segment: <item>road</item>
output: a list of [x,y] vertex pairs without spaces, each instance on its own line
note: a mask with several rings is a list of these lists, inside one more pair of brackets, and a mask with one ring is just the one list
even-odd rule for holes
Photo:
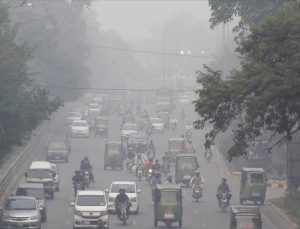
[[[88,156],[94,168],[96,183],[91,185],[90,189],[107,189],[112,181],[122,180],[135,181],[138,183],[138,188],[142,190],[140,197],[140,213],[137,215],[131,215],[127,225],[123,226],[115,215],[110,215],[110,228],[144,228],[142,229],[154,228],[153,219],[153,202],[152,204],[149,185],[144,181],[138,182],[134,175],[128,173],[127,170],[121,171],[104,171],[103,166],[105,138],[95,138],[93,135],[89,138],[71,138],[72,154],[71,152],[69,163],[59,163],[60,179],[60,191],[56,193],[54,200],[47,200],[48,210],[48,217],[47,222],[43,224],[43,229],[65,229],[72,228],[73,212],[73,207],[70,206],[70,202],[74,199],[73,194],[73,188],[71,180],[75,169],[79,167],[80,162],[84,156]],[[204,189],[203,198],[199,203],[195,203],[192,198],[192,192],[191,188],[183,188],[183,228],[195,229],[202,228],[212,229],[223,228],[229,228],[229,212],[222,212],[218,209],[215,195],[217,187],[222,176],[222,171],[221,164],[215,154],[211,163],[206,163],[198,152],[201,171],[206,183]],[[151,136],[157,149],[157,157],[161,158],[163,154],[167,149],[168,137],[179,137],[183,131],[184,122],[179,122],[176,132],[165,132],[162,134],[154,134]],[[269,206],[262,207],[263,213],[263,229],[284,229],[289,228],[271,209]],[[111,116],[109,119],[109,136],[107,139],[115,140],[119,140],[121,136],[120,128],[121,124],[121,118],[117,116]],[[67,128],[65,120],[61,120],[51,136],[51,141],[64,138]],[[232,204],[238,204],[239,179],[229,179],[229,183],[233,193]],[[202,148],[204,137],[204,131],[195,131],[193,133],[193,141],[200,153]],[[193,107],[185,108],[188,115],[185,122],[195,120],[197,116],[193,111]],[[154,118],[154,107],[148,108]],[[180,121],[179,114],[179,108],[174,114]],[[39,159],[45,160],[42,154]],[[166,227],[162,223],[158,227]]]

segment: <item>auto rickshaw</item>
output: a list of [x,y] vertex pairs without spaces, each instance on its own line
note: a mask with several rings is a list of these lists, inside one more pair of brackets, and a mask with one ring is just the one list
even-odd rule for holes
[[105,171],[107,167],[109,167],[114,170],[119,167],[122,171],[123,169],[123,164],[124,156],[122,143],[119,141],[106,141],[105,144],[105,152],[104,165],[104,169]]
[[190,182],[190,179],[194,176],[195,172],[199,167],[199,162],[198,164],[197,156],[194,154],[179,154],[176,156],[175,175],[175,182],[176,184],[181,183],[186,184],[184,185],[189,186]]
[[244,204],[242,203],[247,200],[252,201],[256,204],[259,202],[263,206],[266,195],[266,172],[261,168],[242,168],[241,179],[240,200],[240,204]]
[[104,116],[97,116],[95,119],[95,128],[94,133],[95,137],[99,136],[103,137],[103,136],[107,137],[108,135],[108,118]]
[[169,158],[171,162],[172,161],[175,162],[176,155],[180,154],[185,153],[185,139],[183,138],[170,138],[168,142],[168,151],[165,156]]
[[158,222],[162,222],[166,224],[167,228],[168,227],[172,226],[172,223],[177,222],[179,223],[179,227],[182,227],[182,212],[183,214],[182,205],[182,194],[181,189],[179,185],[171,184],[164,184],[162,185],[157,185],[155,190],[154,205],[154,226],[156,227],[158,226]]
[[257,229],[262,229],[262,225],[261,214],[260,208],[256,206],[248,206],[242,205],[244,206],[232,206],[230,209],[230,229]]
[[160,118],[161,118],[164,124],[164,128],[167,129],[169,129],[169,112],[158,112],[159,119]]

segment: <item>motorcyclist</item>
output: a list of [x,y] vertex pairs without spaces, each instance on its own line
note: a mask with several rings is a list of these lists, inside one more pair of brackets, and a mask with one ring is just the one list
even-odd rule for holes
[[172,176],[170,175],[168,176],[167,176],[166,180],[166,184],[172,184],[173,183],[172,178]]
[[161,166],[158,159],[156,159],[155,162],[152,167],[153,171],[157,171],[160,172],[161,170]]
[[194,189],[197,185],[205,184],[203,183],[205,182],[203,177],[201,176],[200,171],[199,169],[195,171],[195,175],[191,178],[190,182],[193,186]]
[[72,177],[72,181],[74,189],[75,196],[77,193],[77,189],[76,184],[80,183],[79,184],[81,185],[81,189],[84,189],[84,180],[82,174],[80,170],[76,170],[74,173],[74,176]]
[[115,202],[116,211],[118,216],[122,215],[121,214],[120,204],[125,203],[127,203],[126,210],[128,216],[130,213],[129,208],[130,210],[130,206],[129,197],[126,195],[125,190],[126,189],[121,188],[119,189],[119,193],[116,197]]
[[212,151],[211,147],[205,147],[204,152],[204,154],[205,158],[209,156],[212,157]]
[[91,182],[95,183],[94,178],[93,172],[92,171],[93,167],[91,165],[87,156],[85,157],[84,158],[81,162],[80,169],[80,170],[84,171],[88,171],[89,173],[89,177]]
[[193,126],[189,123],[188,122],[185,126],[185,128],[186,132],[191,131],[193,128]]
[[135,161],[136,171],[136,177],[137,175],[138,169],[139,167],[143,169],[144,167],[145,162],[141,154],[139,154],[141,153],[137,154]]
[[155,148],[154,144],[152,140],[150,140],[149,145],[148,147],[149,151],[155,152]]
[[170,123],[172,126],[173,124],[176,130],[177,122],[178,122],[176,118],[174,117],[173,117],[170,119]]
[[227,179],[226,178],[222,178],[222,182],[218,187],[216,197],[217,195],[217,199],[220,206],[221,202],[222,193],[226,193],[227,195],[228,206],[229,204],[230,206],[230,200],[232,196],[229,186],[227,183]]
[[161,184],[162,184],[161,176],[160,172],[156,171],[154,172],[154,176],[152,177],[151,184],[152,187],[156,187],[156,185]]
[[192,141],[187,141],[186,148],[186,152],[189,153],[196,153],[196,151],[195,147],[192,143]]

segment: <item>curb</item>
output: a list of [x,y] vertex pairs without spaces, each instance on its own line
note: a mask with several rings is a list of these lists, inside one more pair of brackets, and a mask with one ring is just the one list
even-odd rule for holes
[[290,229],[297,229],[298,227],[295,223],[291,222],[291,221],[287,215],[280,209],[270,202],[268,202],[271,207],[289,226],[290,224]]

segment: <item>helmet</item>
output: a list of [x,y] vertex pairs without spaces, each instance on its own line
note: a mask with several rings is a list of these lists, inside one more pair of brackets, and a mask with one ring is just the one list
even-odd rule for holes
[[222,183],[226,183],[227,181],[227,179],[226,178],[222,178]]
[[159,163],[159,160],[157,159],[156,158],[155,163]]
[[125,189],[124,188],[120,188],[119,190],[120,194],[121,192],[125,192]]
[[85,155],[84,160],[88,160],[90,159],[86,156]]
[[195,172],[195,174],[200,174],[200,170],[198,168]]
[[137,156],[138,157],[140,158],[142,156],[141,153],[138,153]]
[[77,175],[81,174],[81,171],[79,170],[75,170],[75,174]]

